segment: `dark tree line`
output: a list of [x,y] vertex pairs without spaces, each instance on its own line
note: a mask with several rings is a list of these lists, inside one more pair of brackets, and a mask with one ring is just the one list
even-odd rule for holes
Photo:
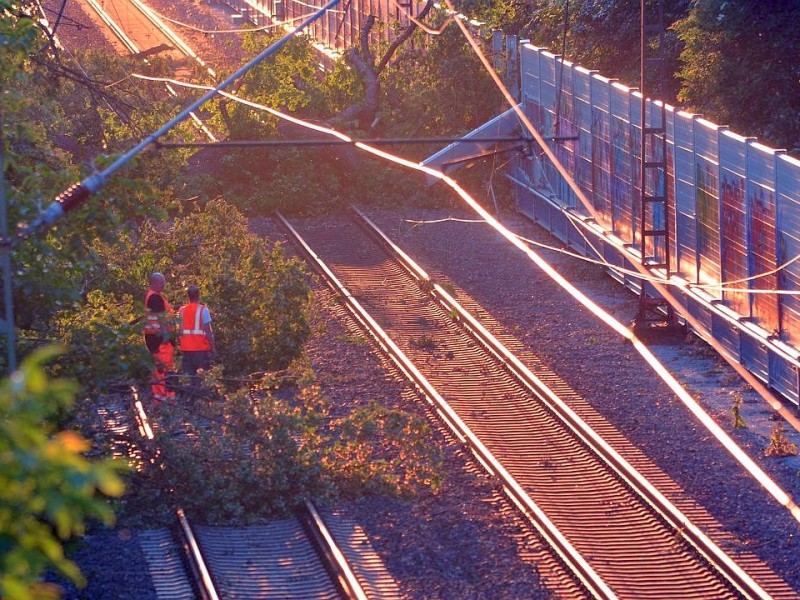
[[[789,149],[800,146],[800,0],[645,0],[648,22],[656,21],[660,3],[664,11],[664,62],[649,67],[652,95],[703,115],[744,135],[756,136],[769,145]],[[575,63],[593,69],[633,87],[639,84],[640,30],[640,0],[465,0],[463,10],[478,12],[491,25],[528,38]]]

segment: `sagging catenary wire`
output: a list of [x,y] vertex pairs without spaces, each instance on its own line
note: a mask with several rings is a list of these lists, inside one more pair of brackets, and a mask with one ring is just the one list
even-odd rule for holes
[[63,191],[27,225],[19,227],[17,235],[13,240],[1,240],[5,244],[10,245],[31,235],[40,229],[51,226],[64,215],[81,205],[92,195],[102,189],[113,174],[191,115],[193,111],[204,104],[236,80],[279,50],[294,37],[320,18],[341,0],[331,0],[293,31],[286,34],[270,45],[207,92],[200,98],[184,108],[167,122],[120,156],[102,170],[94,173]]
[[[526,247],[479,205],[459,192],[460,196],[477,212],[486,218],[492,219],[491,226],[521,250],[564,289],[599,318],[631,343],[636,350],[677,395],[684,404],[703,424],[738,462],[800,523],[800,507],[746,454],[680,385],[651,352],[634,334],[579,291],[530,249]],[[596,221],[601,222],[600,216],[564,165],[560,162],[554,152],[547,146],[539,133],[503,83],[471,34],[460,20],[456,18],[456,23],[476,55],[508,103],[562,176],[585,208]],[[709,342],[732,368],[737,371],[776,412],[797,426],[797,419],[782,406],[769,389],[742,365],[731,358],[703,324],[683,307],[666,285],[654,284],[655,288],[669,303],[696,331],[704,333]],[[633,263],[640,272],[650,274],[645,265]],[[445,0],[448,7],[453,11],[452,0]],[[436,177],[447,178],[441,174]]]
[[[616,265],[605,260],[600,252],[582,232],[582,228],[577,228],[584,239],[599,258],[595,259],[564,249],[552,246],[515,234],[520,240],[537,247],[572,257],[590,264],[594,264],[623,275],[635,278],[639,280],[673,286],[682,289],[692,288],[707,289],[718,289],[722,291],[758,294],[777,294],[793,296],[800,296],[800,290],[769,290],[742,288],[720,287],[729,285],[724,282],[720,284],[697,284],[674,281],[651,274],[646,274]],[[200,89],[210,89],[210,87],[198,84],[192,84],[168,78],[156,77],[133,73],[130,77],[157,82],[164,82],[173,83],[182,87]],[[238,96],[230,96],[234,100],[272,113],[273,109],[265,106],[255,106]],[[378,143],[378,140],[366,140],[362,142],[346,137],[338,137],[342,141],[354,145],[361,143]],[[562,211],[565,216],[579,224],[583,223],[580,219],[568,211]],[[194,145],[182,143],[166,143],[161,145],[167,147],[180,147]],[[773,274],[774,270],[770,272],[754,276],[747,279],[755,279]],[[799,255],[783,265],[784,268],[800,259]],[[290,118],[275,111],[274,115],[280,118]],[[388,140],[387,143],[400,143],[401,140]],[[326,132],[323,128],[319,132]],[[309,144],[316,143],[309,140]],[[225,92],[223,96],[229,97]]]
[[[406,167],[426,173],[446,183],[494,228],[521,250],[575,299],[632,344],[635,349],[688,408],[728,451],[762,486],[780,504],[785,507],[796,520],[800,521],[800,509],[789,495],[774,482],[724,431],[647,348],[632,332],[574,286],[488,213],[453,179],[439,171],[369,146],[360,142],[355,142],[357,147],[374,155]],[[332,129],[314,124],[220,90],[221,95],[307,128],[350,141],[348,136]],[[202,89],[207,86],[174,81],[176,85]],[[764,393],[769,394],[764,388]]]

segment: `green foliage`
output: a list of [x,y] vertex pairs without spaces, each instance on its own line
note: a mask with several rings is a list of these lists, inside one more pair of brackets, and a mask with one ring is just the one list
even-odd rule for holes
[[[125,78],[133,64],[101,53],[88,53],[79,57],[88,79],[81,84],[59,76],[60,71],[54,58],[34,45],[29,48],[36,60],[19,62],[9,77],[14,86],[2,88],[0,98],[5,156],[4,186],[8,202],[11,227],[28,222],[59,192],[86,175],[78,165],[94,158],[95,166],[100,167],[110,158],[101,154],[131,148],[144,130],[152,129],[155,122],[161,122],[174,111],[174,101],[155,101],[164,91]],[[98,258],[87,249],[99,239],[111,245],[122,239],[127,223],[145,216],[164,213],[163,207],[170,201],[170,182],[182,157],[177,153],[168,158],[145,155],[129,169],[114,177],[102,192],[58,223],[57,227],[28,239],[11,250],[16,324],[22,337],[51,336],[54,328],[50,321],[56,313],[82,300],[84,290],[92,288],[85,278]],[[120,80],[113,88],[118,97],[107,95],[109,88],[99,83]],[[158,70],[155,62],[149,69]]]
[[781,457],[796,456],[798,453],[798,448],[796,444],[790,441],[786,434],[785,428],[782,422],[776,423],[771,432],[770,441],[764,452],[764,456],[774,456]]
[[[514,0],[497,3],[481,3],[483,10],[480,14],[493,25],[530,39],[536,45],[549,48],[552,52],[565,55],[566,60],[587,68],[599,70],[603,75],[618,78],[628,86],[638,86],[640,77],[640,0],[576,0],[566,3],[562,0],[537,0],[528,4]],[[664,61],[650,64],[648,68],[648,95],[673,102],[679,88],[672,75],[678,68],[677,60],[679,45],[676,35],[670,29],[671,24],[684,15],[690,4],[689,0],[663,2],[665,31],[662,45]],[[648,23],[656,23],[659,0],[646,0],[645,5]],[[567,21],[567,34],[564,40],[565,16]],[[570,12],[565,15],[567,6]]]
[[[425,489],[438,490],[441,481],[440,458],[429,442],[430,430],[424,419],[372,405],[343,418],[332,419],[316,385],[310,384],[298,389],[285,400],[270,392],[252,394],[241,390],[221,400],[199,399],[191,406],[177,405],[163,416],[156,442],[160,448],[156,465],[149,465],[130,483],[134,493],[127,500],[128,509],[137,513],[153,513],[153,498],[164,498],[164,490],[174,490],[181,503],[193,517],[209,523],[222,524],[245,523],[276,515],[284,515],[307,498],[357,497],[376,494],[406,497]],[[193,412],[192,420],[204,425],[185,430],[185,409]]]
[[741,411],[741,407],[743,403],[743,399],[741,394],[733,392],[733,405],[731,411],[733,418],[733,427],[736,429],[742,429],[747,428],[746,422],[742,416]]
[[283,249],[250,232],[245,218],[233,207],[220,198],[183,216],[175,218],[169,226],[160,226],[147,222],[142,225],[135,242],[136,253],[118,245],[97,244],[96,251],[105,266],[95,274],[95,283],[119,302],[128,294],[143,298],[149,274],[155,270],[164,272],[168,282],[165,295],[176,308],[187,301],[184,290],[191,283],[196,283],[201,289],[201,301],[210,307],[220,363],[224,365],[227,374],[240,375],[255,371],[280,369],[288,365],[299,353],[310,332],[308,309],[309,291],[301,261],[286,258]]
[[[796,33],[796,25],[800,20],[800,7],[796,2],[737,0],[681,0],[663,3],[665,31],[660,44],[653,38],[648,43],[650,57],[663,57],[662,61],[647,64],[646,94],[690,109],[745,135],[756,135],[770,145],[788,148],[800,144],[800,97],[797,93],[797,83],[800,76],[800,41]],[[619,79],[629,86],[640,86],[640,0],[549,0],[488,2],[483,0],[466,0],[458,6],[467,13],[487,22],[488,26],[531,39],[533,43],[565,56],[569,61]],[[659,1],[648,0],[644,3],[648,24],[657,22]]]
[[[334,209],[355,198],[360,202],[403,203],[428,194],[421,176],[352,148],[299,146],[258,148],[214,154],[210,160],[219,183],[210,189],[224,190],[227,199],[248,215],[263,215],[277,208],[295,214]],[[381,72],[380,108],[369,131],[336,127],[354,137],[392,137],[462,135],[495,115],[501,104],[501,97],[457,30],[453,26],[445,35],[430,39],[418,32],[399,52],[389,66]],[[364,90],[355,70],[339,60],[328,73],[320,71],[315,53],[306,39],[294,39],[279,53],[244,77],[238,92],[240,96],[313,122],[328,122],[343,110],[362,101]],[[326,135],[289,123],[267,113],[226,100],[215,103],[219,110],[217,118],[234,139],[329,139]],[[437,144],[423,146],[383,146],[388,150],[417,161],[439,149]],[[248,43],[255,49],[270,41],[254,36]],[[377,58],[387,47],[372,48]]]
[[[4,81],[6,77],[15,72],[23,63],[29,52],[42,42],[41,38],[33,18],[24,15],[20,3],[12,0],[0,0],[0,81]],[[35,14],[32,10],[30,14]]]
[[73,431],[56,432],[50,423],[58,410],[72,403],[75,391],[74,384],[59,379],[47,379],[41,363],[54,355],[54,350],[41,350],[28,358],[14,375],[0,383],[0,596],[10,599],[57,597],[57,590],[38,581],[50,566],[79,584],[83,579],[76,566],[64,556],[62,543],[71,537],[84,534],[87,519],[98,519],[105,523],[112,522],[113,512],[100,495],[119,496],[124,491],[119,475],[121,463],[108,461],[90,462],[82,456],[89,448],[89,443]]
[[420,350],[428,352],[432,352],[436,349],[437,345],[435,341],[432,337],[423,334],[417,338],[411,338],[409,341],[409,345],[413,348]]
[[758,135],[765,142],[776,146],[789,148],[800,143],[800,95],[797,90],[800,73],[800,41],[796,31],[800,16],[800,6],[796,3],[768,0],[757,2],[742,0],[696,0],[685,18],[675,24],[675,29],[684,46],[680,56],[682,67],[678,74],[683,84],[679,99],[697,112],[744,135]]
[[[400,51],[397,58],[383,74],[385,101],[379,114],[379,132],[389,137],[420,136],[463,135],[507,108],[502,97],[478,60],[471,51],[460,31],[453,24],[441,35],[421,43],[421,36],[415,42],[421,45]],[[421,159],[440,149],[437,144],[431,147],[403,148],[399,154]]]
[[335,421],[332,425],[332,443],[324,447],[322,463],[339,494],[350,499],[364,495],[379,495],[407,497],[427,488],[437,491],[441,485],[440,458],[429,442],[430,428],[425,420],[401,411],[385,409],[373,401],[368,407],[361,409],[346,417]]
[[[319,494],[319,478],[309,452],[294,441],[292,435],[309,435],[313,430],[312,419],[301,411],[271,396],[253,400],[246,391],[240,391],[215,404],[205,402],[200,412],[209,424],[206,428],[194,430],[186,437],[176,437],[173,430],[160,433],[155,441],[160,448],[160,466],[146,471],[147,480],[141,481],[138,494],[146,498],[151,495],[152,489],[173,490],[189,514],[215,524],[250,522],[266,516],[286,514],[308,494]],[[180,409],[165,417],[165,422],[180,422]]]
[[86,301],[69,310],[64,311],[56,317],[54,323],[58,337],[68,346],[69,352],[55,366],[56,373],[76,378],[89,388],[101,390],[111,383],[133,377],[139,380],[145,379],[152,367],[152,360],[149,353],[142,343],[141,308],[129,295],[123,295],[119,300],[99,290],[93,290],[87,294]]

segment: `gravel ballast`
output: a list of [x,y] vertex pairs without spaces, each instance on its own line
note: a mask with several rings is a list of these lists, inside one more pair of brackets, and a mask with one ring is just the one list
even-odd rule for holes
[[[487,225],[473,222],[476,214],[457,207],[435,210],[400,208],[366,212],[431,274],[447,280],[480,303],[500,324],[568,383],[737,537],[800,592],[799,524],[747,474],[659,380],[631,347],[581,307]],[[438,432],[433,442],[445,448],[447,474],[442,492],[409,501],[370,499],[349,505],[348,511],[364,527],[407,598],[546,598],[531,559],[538,551],[538,543],[504,507],[492,482]],[[685,386],[739,445],[790,495],[800,498],[800,459],[763,457],[775,422],[764,401],[746,388],[737,375],[703,344],[690,338],[683,344],[652,347]],[[327,292],[320,289],[317,333],[308,351],[326,395],[342,413],[375,399],[385,406],[425,412],[418,399],[367,345],[353,342],[355,331]],[[71,551],[90,582],[84,591],[69,589],[65,598],[150,598],[152,590],[134,530],[95,530]],[[569,279],[624,324],[636,314],[637,298],[609,278],[601,268],[545,250],[541,254]],[[161,1],[154,4],[172,17],[211,27],[228,25],[229,13],[202,2],[172,3]],[[203,55],[212,66],[240,64],[241,50],[226,37],[196,32],[187,35],[196,47],[208,47],[212,53]],[[508,210],[501,219],[522,236],[553,245],[561,244],[523,217]],[[93,26],[80,30],[61,25],[65,40],[110,49],[111,45]],[[741,398],[746,429],[734,429],[730,411],[735,398]],[[74,4],[67,4],[67,14],[75,23],[91,24]],[[274,235],[271,224],[257,227]],[[800,443],[797,435],[789,431],[790,440]],[[61,4],[48,2],[51,12]]]

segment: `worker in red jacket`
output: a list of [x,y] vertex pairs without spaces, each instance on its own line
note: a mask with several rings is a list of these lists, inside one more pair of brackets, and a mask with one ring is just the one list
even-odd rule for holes
[[154,368],[151,390],[156,403],[174,395],[173,391],[168,389],[166,384],[168,375],[174,368],[174,349],[171,337],[174,330],[174,318],[173,309],[162,293],[165,286],[165,278],[161,273],[155,272],[150,276],[150,287],[146,294],[145,301],[145,324],[144,331],[145,343],[153,358]]
[[192,385],[197,385],[197,370],[210,368],[215,350],[215,345],[210,312],[207,306],[199,303],[200,293],[198,285],[190,285],[187,290],[188,303],[179,309],[179,343],[182,356],[182,371],[190,377]]

